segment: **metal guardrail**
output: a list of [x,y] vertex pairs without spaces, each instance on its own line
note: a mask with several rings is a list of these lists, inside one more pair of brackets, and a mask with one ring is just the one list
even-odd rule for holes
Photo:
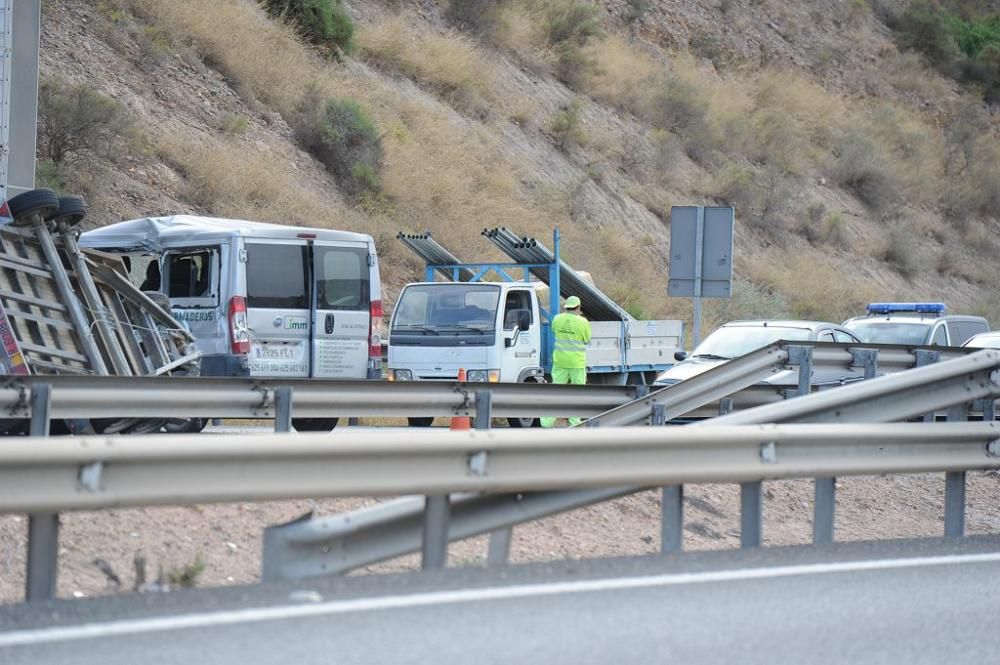
[[[622,405],[591,419],[589,426],[623,426],[660,423],[682,417],[712,417],[720,414],[720,400],[730,397],[731,403],[724,410],[742,410],[784,400],[790,392],[807,393],[814,387],[822,390],[848,383],[876,377],[881,373],[894,373],[934,362],[964,357],[975,349],[940,347],[911,347],[895,345],[872,345],[868,346],[815,342],[776,342],[696,376],[649,393],[628,404]],[[822,372],[828,374],[841,371],[839,382],[816,386],[813,374]],[[798,376],[781,383],[760,384],[778,373],[793,369],[798,370]]]
[[327,435],[270,434],[251,436],[216,435],[52,438],[43,447],[30,438],[10,441],[0,448],[0,512],[37,512],[240,501],[470,492],[518,492],[591,487],[644,486],[692,482],[735,482],[845,474],[853,475],[1000,468],[1000,429],[993,423],[922,424],[904,423],[880,425],[795,425],[567,430],[418,431],[401,441],[397,432],[362,431]]
[[583,386],[523,383],[390,382],[361,380],[272,379],[152,377],[84,377],[68,376],[5,377],[0,384],[0,414],[13,418],[31,418],[32,412],[29,396],[37,385],[50,385],[52,390],[50,418],[82,418],[127,417],[156,418],[196,417],[269,418],[277,416],[280,389],[289,389],[295,417],[400,416],[431,416],[476,415],[476,391],[486,389],[491,392],[493,415],[497,417],[538,417],[554,414],[590,417],[637,398],[639,386]]
[[[979,351],[972,355],[952,349],[936,350],[889,348],[886,365],[899,367],[938,360],[940,350],[949,361],[737,413],[700,422],[697,427],[711,428],[725,423],[740,424],[823,421],[851,413],[856,422],[886,423],[957,405],[977,406],[986,421],[993,422],[995,398],[1000,397],[1000,352]],[[299,521],[269,528],[265,534],[265,574],[269,579],[290,578],[326,572],[342,572],[420,550],[422,543],[421,532],[414,527],[414,516],[423,514],[424,498],[412,497],[321,519]],[[456,505],[451,540],[493,532],[489,563],[505,562],[503,540],[509,541],[509,527],[555,514],[584,507],[647,489],[618,487],[536,493],[462,497]],[[709,401],[754,379],[753,372],[767,371],[766,359],[779,345],[772,346],[683,382],[702,387],[684,395],[687,400],[693,393]],[[662,542],[664,550],[681,550],[683,527],[683,485],[679,484],[663,488]],[[833,540],[835,474],[828,472],[818,481],[814,537],[818,543]],[[745,547],[760,544],[762,526],[760,482],[745,483],[740,536]],[[949,474],[946,533],[962,535],[964,509],[964,476]],[[635,410],[639,421],[656,406],[642,399]],[[867,367],[866,374],[873,375],[872,358],[857,354],[860,367]],[[965,418],[965,406],[951,413],[951,417]],[[666,396],[684,384],[679,384],[658,393]],[[693,399],[686,408],[699,403]]]

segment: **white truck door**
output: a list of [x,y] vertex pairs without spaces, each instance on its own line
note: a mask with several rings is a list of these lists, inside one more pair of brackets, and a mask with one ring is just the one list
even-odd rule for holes
[[[533,293],[527,289],[511,289],[506,293],[502,316],[503,340],[501,371],[501,381],[514,382],[518,380],[523,369],[530,367],[537,367],[541,365],[540,350],[541,339],[540,332],[541,327],[535,312]],[[527,328],[521,330],[518,325],[519,322],[528,324]]]
[[312,343],[313,377],[367,379],[369,359],[369,341],[371,318],[371,289],[368,245],[361,243],[326,243],[318,240],[313,247],[313,265],[316,311]]
[[271,377],[309,377],[309,342],[311,337],[310,294],[308,279],[308,247],[304,241],[284,240],[249,241],[245,244],[247,259],[245,265],[247,291],[246,295],[247,319],[251,342],[250,355],[250,376]]

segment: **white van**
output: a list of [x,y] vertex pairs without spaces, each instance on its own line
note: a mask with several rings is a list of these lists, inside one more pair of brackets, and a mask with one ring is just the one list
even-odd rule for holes
[[[381,378],[381,330],[382,310],[378,264],[373,239],[366,234],[183,215],[125,221],[82,234],[79,245],[129,255],[133,280],[145,291],[161,291],[169,297],[174,316],[189,325],[202,353],[201,375],[347,379]],[[337,419],[296,419],[296,429],[332,429]]]

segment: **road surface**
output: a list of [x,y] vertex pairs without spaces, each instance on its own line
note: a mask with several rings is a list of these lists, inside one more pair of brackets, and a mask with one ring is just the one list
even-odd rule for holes
[[464,569],[423,574],[331,578],[285,586],[207,590],[161,595],[129,596],[0,608],[0,663],[42,665],[97,663],[102,665],[175,664],[358,664],[421,663],[444,665],[491,663],[541,663],[552,665],[682,663],[724,664],[891,663],[949,665],[997,662],[1000,638],[994,622],[1000,603],[1000,537],[942,540],[839,545],[825,548],[779,548],[749,552],[719,552],[481,569]]

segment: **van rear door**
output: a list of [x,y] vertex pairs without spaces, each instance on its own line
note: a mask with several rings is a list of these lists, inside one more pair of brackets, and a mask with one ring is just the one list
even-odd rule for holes
[[247,240],[245,244],[246,255],[247,319],[251,339],[250,358],[250,376],[273,377],[309,377],[311,328],[309,274],[309,248],[304,241],[286,240],[270,240],[263,242]]
[[368,377],[369,349],[369,329],[371,321],[371,295],[369,247],[364,243],[338,243],[315,241],[313,248],[313,268],[316,299],[316,313],[312,347],[312,376],[324,378],[346,378],[363,379]]

